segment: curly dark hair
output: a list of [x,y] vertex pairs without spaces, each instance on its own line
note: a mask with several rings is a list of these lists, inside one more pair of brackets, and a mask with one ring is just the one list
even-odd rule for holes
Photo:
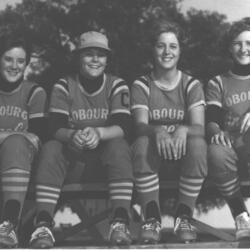
[[228,32],[227,37],[227,41],[226,41],[228,46],[226,47],[229,47],[233,40],[241,33],[245,31],[250,31],[250,18],[245,18],[238,21],[234,22],[231,26]]
[[156,42],[159,36],[163,33],[170,32],[175,34],[179,43],[181,48],[182,48],[185,43],[186,39],[186,37],[183,30],[182,29],[177,23],[163,19],[164,20],[158,20],[153,23],[151,27],[151,31],[150,33],[151,39],[151,43],[153,46]]
[[26,64],[28,64],[30,59],[31,53],[31,45],[28,40],[26,36],[26,34],[23,34],[24,32],[20,30],[1,30],[0,33],[0,56],[1,56],[7,51],[15,47],[20,47],[24,49],[26,53]]

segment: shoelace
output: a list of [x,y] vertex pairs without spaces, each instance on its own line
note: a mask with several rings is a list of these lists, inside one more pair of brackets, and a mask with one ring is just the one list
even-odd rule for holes
[[6,221],[4,221],[0,226],[0,234],[5,235],[9,237],[15,242],[17,242],[17,237],[12,224],[10,222]]
[[250,220],[246,220],[244,217],[240,217],[237,221],[237,228],[241,229],[244,228],[250,228]]
[[189,230],[193,231],[194,230],[190,223],[189,223],[187,219],[185,219],[177,218],[176,220],[176,224],[174,229],[175,233],[179,227],[180,229],[184,230]]
[[142,229],[148,231],[146,230],[151,230],[155,231],[154,230],[158,232],[156,233],[159,233],[161,229],[160,223],[156,221],[152,221],[154,222],[148,222],[142,225]]
[[33,233],[31,236],[31,240],[29,241],[33,241],[33,240],[38,238],[41,237],[46,237],[50,236],[53,242],[55,242],[54,236],[53,235],[49,228],[48,228],[44,226],[37,228]]
[[119,230],[120,232],[120,230],[124,232],[128,231],[127,230],[125,223],[117,222],[115,222],[112,226],[112,230]]

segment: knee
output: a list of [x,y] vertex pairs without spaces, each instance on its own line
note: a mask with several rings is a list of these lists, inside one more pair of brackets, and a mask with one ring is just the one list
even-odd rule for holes
[[112,155],[116,154],[115,155],[123,154],[122,155],[126,154],[130,155],[130,147],[127,142],[124,138],[117,138],[110,140],[105,143],[104,148],[106,149],[104,149],[107,154],[111,153]]
[[211,144],[210,144],[208,148],[208,160],[209,172],[212,176],[213,175],[230,171],[236,172],[237,170],[237,157],[235,152],[227,147],[221,145]]
[[63,144],[60,142],[56,140],[53,140],[46,142],[42,147],[40,155],[44,155],[48,156],[50,155],[54,155],[58,153],[61,153],[62,152]]
[[140,138],[139,136],[133,144],[132,147],[132,152],[133,156],[135,159],[139,157],[139,158],[143,158],[147,156],[148,152],[149,144],[150,146],[150,141],[148,137],[146,136],[141,136]]
[[16,148],[20,148],[27,147],[31,144],[29,142],[25,137],[25,136],[18,134],[14,134],[9,136],[8,136],[4,141],[2,145],[3,148],[8,148],[6,149],[10,148],[12,150]]

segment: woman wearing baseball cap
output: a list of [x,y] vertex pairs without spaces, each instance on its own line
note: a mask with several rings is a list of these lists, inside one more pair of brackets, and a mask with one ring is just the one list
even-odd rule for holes
[[112,244],[131,244],[131,238],[128,228],[130,204],[133,186],[132,171],[129,146],[124,138],[128,136],[130,124],[130,97],[128,87],[123,79],[105,73],[108,56],[111,52],[106,35],[95,31],[89,31],[81,35],[75,51],[75,57],[78,63],[77,72],[61,79],[53,87],[49,109],[52,133],[55,140],[46,143],[42,150],[38,167],[36,197],[38,212],[36,218],[36,228],[30,241],[31,247],[36,248],[52,247],[55,242],[51,231],[53,214],[63,183],[67,174],[74,166],[69,163],[76,160],[86,164],[84,173],[91,173],[95,175],[101,169],[105,168],[108,178],[108,183],[111,205],[113,209],[110,226],[109,239]]

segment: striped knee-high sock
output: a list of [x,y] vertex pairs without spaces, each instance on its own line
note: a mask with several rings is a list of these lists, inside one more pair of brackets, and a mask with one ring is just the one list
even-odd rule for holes
[[111,180],[109,183],[109,194],[113,210],[120,207],[125,208],[129,215],[130,205],[131,207],[131,201],[133,189],[133,184],[132,180]]
[[55,207],[59,198],[61,189],[58,187],[42,184],[38,184],[37,186],[36,184],[36,194],[37,210],[38,214],[42,211],[46,211],[53,219]]
[[192,212],[193,210],[198,196],[202,187],[204,180],[204,178],[199,178],[187,177],[181,176],[179,182],[179,199],[178,203],[187,205],[191,210]]
[[234,218],[235,218],[240,214],[244,212],[247,212],[247,209],[244,202],[240,189],[240,185],[239,180],[237,176],[235,177],[236,176],[233,177],[224,179],[224,182],[220,183],[216,183],[216,185],[222,195],[226,200],[228,204]]
[[240,190],[240,185],[238,177],[234,177],[229,179],[228,178],[226,179],[222,182],[221,183],[217,182],[216,185],[221,194],[225,197],[225,198],[230,197],[237,195]]
[[135,178],[135,184],[138,195],[139,202],[142,207],[143,214],[145,215],[146,209],[147,204],[149,204],[149,202],[154,201],[159,208],[159,179],[158,174],[151,174],[149,175],[145,175],[138,177]]
[[[28,188],[30,177],[30,173],[29,171],[18,168],[12,168],[2,172],[1,176],[2,188],[2,197],[4,206],[3,213],[3,217],[4,221],[6,218],[4,217],[12,218],[15,222],[17,221],[21,211],[26,195],[27,190]],[[10,204],[16,204],[14,209],[14,207]],[[10,214],[13,213],[15,214]]]

